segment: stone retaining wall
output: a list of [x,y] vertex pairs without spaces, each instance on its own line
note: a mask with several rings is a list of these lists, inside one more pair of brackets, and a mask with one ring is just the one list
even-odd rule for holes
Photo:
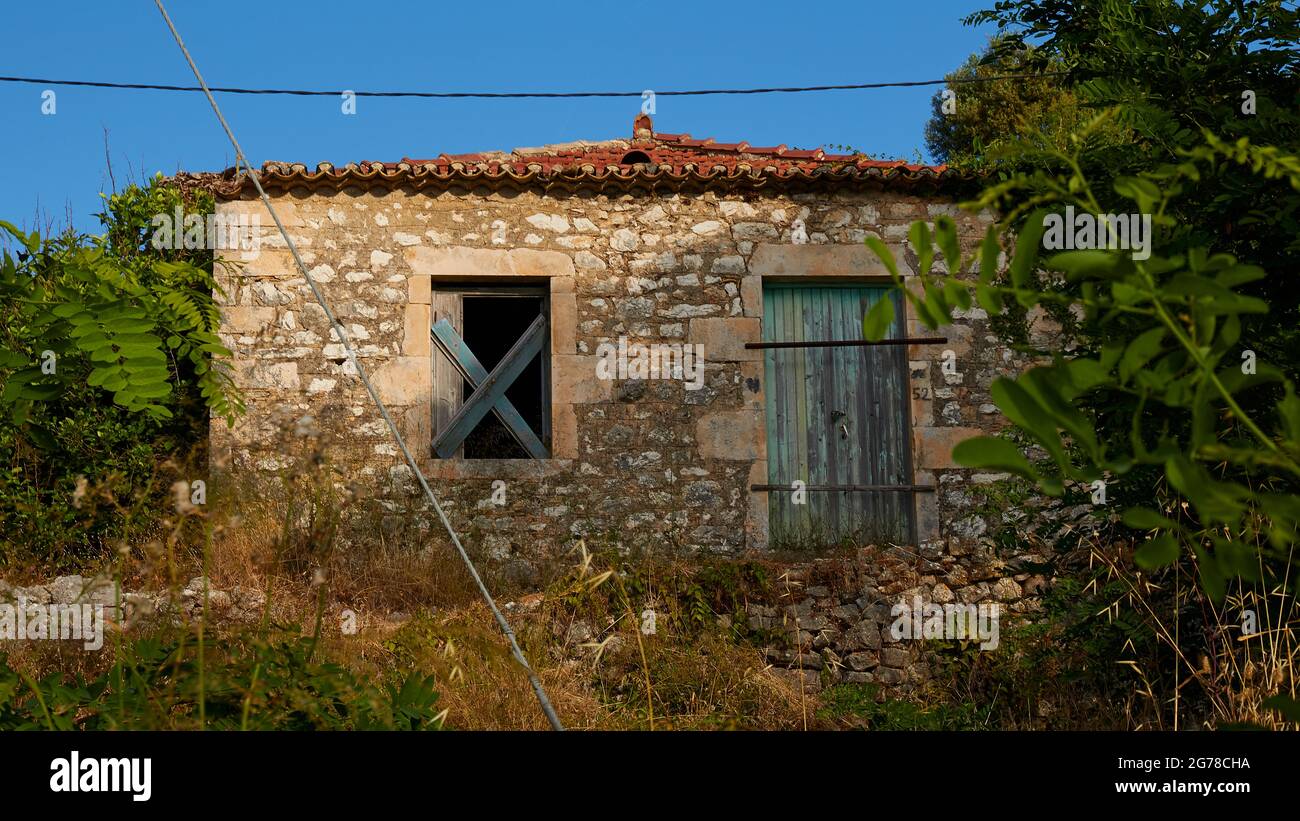
[[811,692],[836,683],[876,683],[882,685],[881,693],[897,696],[912,692],[929,677],[936,645],[926,641],[896,638],[891,631],[896,604],[912,605],[914,597],[933,604],[998,605],[1001,630],[1030,617],[1038,608],[1038,598],[1050,581],[1028,569],[1042,564],[1043,555],[1027,552],[1001,559],[987,554],[960,558],[949,555],[924,556],[908,549],[865,547],[847,557],[824,559],[790,567],[777,583],[778,597],[767,603],[751,603],[743,615],[753,630],[772,630],[773,642],[764,650],[770,663],[796,682],[800,676]]

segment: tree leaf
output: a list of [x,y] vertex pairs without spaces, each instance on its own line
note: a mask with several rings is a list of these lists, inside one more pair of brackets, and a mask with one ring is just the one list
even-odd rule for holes
[[895,319],[895,312],[892,295],[887,293],[875,302],[863,319],[863,338],[869,341],[879,341],[886,335],[893,326]]
[[923,277],[928,276],[932,266],[934,258],[933,246],[930,229],[925,221],[913,221],[909,229],[909,241],[917,256],[919,273]]
[[1127,382],[1135,371],[1139,370],[1160,352],[1166,329],[1162,326],[1157,326],[1142,333],[1127,346],[1119,365],[1120,382]]
[[[877,237],[867,236],[864,241],[866,246],[876,254],[896,282],[901,279],[892,251]],[[214,337],[203,341],[215,342],[219,341]],[[203,335],[195,334],[196,338],[203,339]]]
[[998,291],[982,282],[976,284],[976,293],[978,304],[987,312],[992,315],[1000,314],[1002,310],[1002,305],[1001,296]]
[[1036,478],[1036,474],[1032,466],[1017,446],[1008,440],[989,436],[980,436],[961,441],[953,448],[952,455],[954,461],[966,467],[975,468],[988,468],[1008,471],[1027,478]]
[[1014,381],[1003,377],[995,381],[990,392],[994,401],[1008,418],[1039,441],[1047,450],[1059,466],[1066,467],[1069,462],[1062,445],[1056,423],[1052,418],[1025,389]]
[[1134,507],[1126,510],[1121,519],[1126,526],[1139,530],[1179,530],[1179,526],[1173,521],[1151,509],[1140,507]]
[[1036,265],[1041,246],[1041,241],[1045,228],[1044,223],[1045,211],[1039,209],[1027,219],[1023,229],[1017,239],[1015,255],[1011,263],[1010,270],[1012,284],[1017,288],[1023,288],[1028,284],[1030,275]]
[[935,241],[943,254],[947,271],[952,275],[956,275],[961,269],[961,256],[956,226],[953,220],[945,214],[935,218]]
[[[993,282],[997,274],[998,260],[1001,250],[997,232],[994,226],[990,225],[981,243],[979,279],[980,283],[986,285]],[[980,304],[984,304],[983,298]],[[986,311],[989,306],[985,305]]]
[[1119,255],[1113,252],[1101,250],[1074,250],[1054,254],[1045,261],[1046,267],[1064,272],[1071,279],[1102,276],[1115,270],[1119,262]]
[[1171,535],[1167,533],[1157,536],[1145,542],[1135,551],[1134,560],[1141,567],[1148,570],[1154,570],[1172,564],[1177,560],[1180,553],[1179,542]]
[[1186,497],[1205,523],[1217,522],[1234,523],[1243,510],[1243,500],[1250,494],[1245,489],[1235,484],[1213,480],[1202,466],[1191,461],[1187,456],[1180,454],[1167,460],[1165,464],[1166,473],[1171,484]]

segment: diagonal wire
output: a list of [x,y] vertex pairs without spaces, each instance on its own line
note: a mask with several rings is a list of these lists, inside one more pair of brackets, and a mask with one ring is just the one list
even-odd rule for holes
[[553,729],[564,730],[535,672],[529,664],[517,642],[515,634],[484,583],[386,408],[369,379],[364,368],[356,355],[349,336],[332,311],[314,279],[310,274],[261,185],[257,171],[249,163],[167,12],[161,0],[154,1],[235,150],[237,158],[243,161],[262,201],[283,237],[294,260],[343,345],[361,380],[389,428],[406,460],[441,521],[509,644],[513,656],[526,672],[537,699]]

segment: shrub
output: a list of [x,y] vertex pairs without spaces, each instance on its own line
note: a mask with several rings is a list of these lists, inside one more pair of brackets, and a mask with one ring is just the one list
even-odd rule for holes
[[118,650],[119,662],[89,681],[79,677],[68,683],[57,671],[38,681],[12,667],[0,654],[0,730],[50,729],[63,730],[145,729],[364,730],[422,730],[439,728],[442,719],[434,712],[438,696],[432,678],[410,673],[398,684],[377,684],[339,664],[313,661],[314,642],[285,627],[264,635],[231,635],[217,647],[207,646],[202,675],[198,674],[198,643],[178,627],[154,636],[138,638]]
[[0,563],[32,561],[48,567],[103,552],[112,541],[144,523],[121,516],[112,504],[77,514],[85,486],[79,480],[109,487],[113,496],[125,498],[165,493],[169,481],[155,481],[161,463],[170,458],[204,461],[209,412],[232,420],[243,409],[224,360],[230,355],[216,335],[220,320],[210,252],[155,249],[148,241],[149,214],[212,211],[212,198],[202,192],[183,193],[158,177],[143,188],[134,186],[107,199],[103,236],[26,234],[0,221],[0,235],[12,240],[0,256],[0,465]]

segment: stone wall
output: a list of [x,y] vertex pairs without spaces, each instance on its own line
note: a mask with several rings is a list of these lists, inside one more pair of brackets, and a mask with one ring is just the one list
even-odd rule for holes
[[0,604],[27,607],[47,608],[52,605],[63,607],[78,605],[103,607],[104,621],[126,630],[151,622],[185,623],[194,621],[203,612],[205,595],[211,619],[245,623],[256,622],[262,617],[266,604],[266,594],[254,588],[234,586],[227,590],[217,589],[209,583],[205,594],[203,577],[191,578],[183,588],[158,591],[120,589],[106,573],[89,577],[78,575],[61,576],[44,583],[16,587],[0,578]]
[[1051,580],[1030,570],[1043,566],[1044,555],[1024,550],[1003,558],[984,552],[969,556],[945,555],[926,557],[908,549],[870,546],[839,556],[791,565],[780,574],[775,595],[767,602],[749,604],[744,615],[750,629],[770,631],[772,642],[764,649],[768,660],[780,673],[815,691],[834,684],[879,684],[881,696],[912,693],[930,678],[937,649],[941,644],[895,637],[891,631],[896,604],[910,604],[916,596],[924,603],[998,606],[1000,635],[1038,611],[1038,598]]
[[[916,260],[901,248],[911,221],[953,215],[967,248],[982,238],[989,217],[962,214],[950,203],[889,191],[743,196],[724,193],[552,197],[536,191],[344,191],[336,193],[297,191],[275,197],[276,208],[311,271],[358,347],[360,357],[466,542],[489,557],[515,563],[527,575],[537,562],[567,549],[575,537],[636,547],[735,554],[767,548],[767,497],[748,486],[767,481],[762,354],[742,347],[761,338],[763,282],[816,277],[888,282],[883,267],[862,243],[873,234],[894,247],[906,268]],[[350,478],[368,483],[385,506],[384,536],[421,541],[439,538],[391,438],[270,220],[263,215],[259,250],[239,253],[238,266],[219,271],[228,293],[222,337],[232,351],[249,412],[232,430],[213,420],[213,456],[243,476],[271,473],[288,464],[277,433],[306,414],[331,434],[330,456]],[[551,296],[553,458],[545,460],[438,460],[430,458],[430,284],[463,280],[548,283]],[[996,479],[956,468],[950,459],[952,444],[1002,424],[987,394],[991,380],[1023,364],[996,342],[983,311],[973,308],[948,329],[946,346],[909,346],[914,481],[947,490]],[[680,381],[603,381],[595,377],[596,346],[622,336],[641,342],[700,342],[707,361],[706,387],[688,392]],[[964,553],[983,534],[986,524],[943,492],[916,495],[920,546],[927,556]],[[264,212],[256,199],[218,203],[227,215]],[[494,480],[506,482],[505,506],[491,503]],[[946,349],[955,354],[956,373],[940,368]],[[909,315],[909,335],[929,334]]]

